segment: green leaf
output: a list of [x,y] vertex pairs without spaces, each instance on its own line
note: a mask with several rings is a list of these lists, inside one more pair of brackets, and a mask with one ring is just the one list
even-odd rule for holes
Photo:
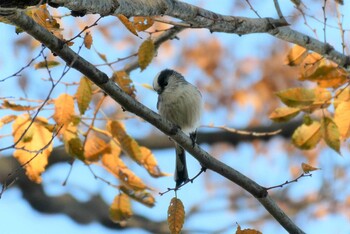
[[82,77],[80,81],[79,86],[76,93],[77,102],[80,113],[83,115],[87,109],[92,98],[92,85],[89,79],[85,77]]

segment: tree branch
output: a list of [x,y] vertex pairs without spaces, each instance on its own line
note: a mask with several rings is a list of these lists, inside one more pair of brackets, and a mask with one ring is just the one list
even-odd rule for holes
[[64,43],[53,35],[43,27],[34,22],[34,20],[22,12],[17,10],[7,9],[0,9],[0,14],[10,21],[47,46],[54,53],[62,58],[70,66],[81,72],[102,89],[106,93],[126,110],[142,118],[168,135],[176,142],[183,146],[185,150],[192,154],[203,166],[218,173],[224,177],[240,186],[253,195],[286,230],[291,233],[304,233],[275,203],[269,196],[266,189],[234,169],[219,161],[211,156],[197,145],[193,148],[191,139],[181,131],[174,132],[175,126],[165,119],[161,118],[159,115],[140,103],[120,89],[112,80],[108,79],[107,75],[96,68],[74,52]]

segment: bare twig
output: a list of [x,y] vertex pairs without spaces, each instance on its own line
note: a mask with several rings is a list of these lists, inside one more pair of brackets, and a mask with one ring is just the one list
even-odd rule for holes
[[294,179],[290,181],[287,180],[287,181],[281,184],[275,186],[267,187],[266,190],[270,190],[276,188],[281,188],[286,185],[292,183],[298,182],[299,179],[303,177],[311,177],[312,175],[313,174],[302,173],[301,175]]

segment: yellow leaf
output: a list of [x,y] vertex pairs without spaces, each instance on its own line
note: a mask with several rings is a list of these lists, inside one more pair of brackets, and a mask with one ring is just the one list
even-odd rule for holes
[[153,87],[151,85],[144,83],[142,84],[141,85],[141,86],[152,91],[154,91]]
[[159,177],[168,175],[162,172],[161,172],[155,157],[149,149],[145,147],[140,147],[141,152],[143,156],[143,157],[141,162],[143,166],[148,172],[152,177]]
[[88,78],[84,77],[83,76],[80,80],[79,86],[75,95],[77,100],[78,107],[81,114],[83,115],[88,107],[90,102],[91,102],[92,96],[92,86],[91,82]]
[[43,61],[36,64],[34,66],[35,69],[51,68],[57,66],[61,64],[57,61],[49,60],[47,61]]
[[300,66],[300,75],[299,79],[301,80],[305,80],[305,77],[307,77],[314,73],[315,71],[325,60],[320,54],[316,53],[312,52],[314,53],[309,53],[305,59],[304,59],[302,64]]
[[85,158],[88,161],[98,161],[100,156],[105,153],[109,153],[111,150],[109,144],[108,145],[105,141],[93,134],[89,134],[89,135],[86,142],[84,146]]
[[118,17],[119,19],[130,32],[137,36],[138,36],[138,34],[132,22],[130,22],[128,18],[121,14],[118,14]]
[[115,197],[109,209],[109,215],[112,221],[117,223],[123,221],[124,221],[131,217],[133,213],[131,207],[131,203],[129,197],[125,194],[121,193]]
[[136,95],[135,94],[136,90],[134,86],[132,81],[127,73],[123,70],[115,72],[114,72],[112,76],[113,81],[115,81],[121,88],[121,89],[134,98],[135,98]]
[[263,233],[259,231],[254,229],[245,229],[241,230],[241,228],[239,224],[236,231],[236,234],[261,234]]
[[278,108],[273,111],[270,115],[269,118],[274,121],[277,122],[284,122],[288,121],[296,116],[300,113],[300,109],[299,108],[283,107],[282,108]]
[[84,40],[84,44],[87,49],[90,49],[93,41],[91,33],[87,32],[85,35]]
[[288,66],[293,66],[300,65],[306,57],[308,54],[308,50],[303,47],[299,46],[300,45],[295,45],[289,52],[285,60],[285,64],[290,65]]
[[[13,132],[14,142],[19,141],[16,146],[17,149],[14,152],[14,157],[18,160],[21,165],[25,165],[26,174],[29,179],[37,183],[41,183],[41,175],[45,170],[45,168],[48,162],[48,158],[52,151],[52,141],[50,144],[50,141],[53,137],[51,132],[49,131],[43,126],[38,122],[33,122],[29,130],[31,136],[27,137],[28,132],[24,134],[25,130],[29,127],[31,120],[28,115],[21,115],[23,116],[18,116],[13,124]],[[40,118],[41,122],[47,122],[46,118],[36,117]]]
[[12,103],[6,100],[5,99],[2,105],[2,108],[6,109],[10,109],[14,111],[27,111],[35,109],[35,107],[28,106],[24,106]]
[[185,213],[183,204],[181,200],[174,197],[171,201],[168,208],[168,219],[167,217],[168,225],[169,229],[171,234],[177,234],[181,232],[185,219]]
[[335,110],[334,117],[334,121],[338,127],[341,139],[345,139],[350,137],[350,117],[349,119],[350,113],[350,102],[348,101],[344,102],[342,102],[338,104]]
[[117,146],[112,141],[111,146],[111,152],[109,153],[104,153],[101,160],[106,169],[116,176],[122,184],[133,190],[137,190],[138,191],[143,190],[147,188],[140,178],[135,175],[124,163],[119,156],[120,152],[120,148]]
[[278,91],[276,95],[280,98],[283,103],[290,107],[303,107],[311,105],[315,100],[315,90],[313,89],[308,89],[299,87],[297,88],[291,88],[286,90]]
[[141,152],[140,148],[137,142],[127,134],[122,124],[118,121],[109,121],[107,124],[107,129],[112,135],[114,137],[119,141],[121,147],[125,153],[129,156],[136,162],[141,165],[143,156]]
[[73,97],[67,94],[61,94],[55,101],[55,111],[53,117],[56,122],[59,126],[63,125],[67,125],[70,121],[71,122],[74,115],[74,102]]
[[143,70],[149,65],[152,60],[154,56],[155,49],[153,41],[150,39],[146,39],[141,45],[138,51],[138,62],[142,71]]
[[4,125],[9,123],[16,119],[18,117],[15,115],[7,115],[3,117],[0,119],[0,128]]
[[321,125],[318,121],[314,121],[309,125],[303,124],[295,130],[295,131],[292,136],[292,143],[297,147],[305,150],[312,149],[317,145],[321,138],[322,137],[320,127],[321,129]]
[[119,187],[120,190],[126,194],[131,198],[146,206],[151,208],[152,207],[155,205],[155,199],[152,195],[151,193],[147,192],[144,190],[136,191],[126,186],[123,186],[123,185]]
[[145,17],[135,16],[133,19],[134,26],[137,31],[144,31],[152,26],[154,23],[153,19],[149,17]]
[[302,162],[301,168],[302,166],[302,170],[305,171],[303,172],[307,174],[311,171],[320,170],[320,168],[317,168],[307,164],[303,163]]
[[318,66],[315,70],[315,71],[307,76],[305,76],[301,79],[306,80],[317,82],[320,87],[329,88],[327,87],[336,88],[342,86],[347,80],[347,72],[343,69],[334,64],[324,64],[326,65]]
[[336,109],[338,107],[336,106],[340,103],[345,102],[350,102],[350,88],[348,87],[344,89],[337,90],[335,97],[334,102],[333,104]]
[[105,62],[107,62],[107,58],[106,55],[101,53],[97,52],[98,56]]
[[323,117],[321,121],[321,130],[322,136],[328,146],[340,154],[340,134],[337,126],[334,121],[330,118],[326,117]]

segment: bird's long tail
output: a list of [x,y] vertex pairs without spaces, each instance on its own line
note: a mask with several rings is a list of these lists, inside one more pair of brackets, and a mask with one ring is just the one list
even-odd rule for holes
[[176,165],[174,178],[176,183],[176,187],[180,186],[183,183],[188,181],[189,180],[188,175],[186,162],[186,158],[185,151],[180,145],[176,144],[175,143],[176,157]]

